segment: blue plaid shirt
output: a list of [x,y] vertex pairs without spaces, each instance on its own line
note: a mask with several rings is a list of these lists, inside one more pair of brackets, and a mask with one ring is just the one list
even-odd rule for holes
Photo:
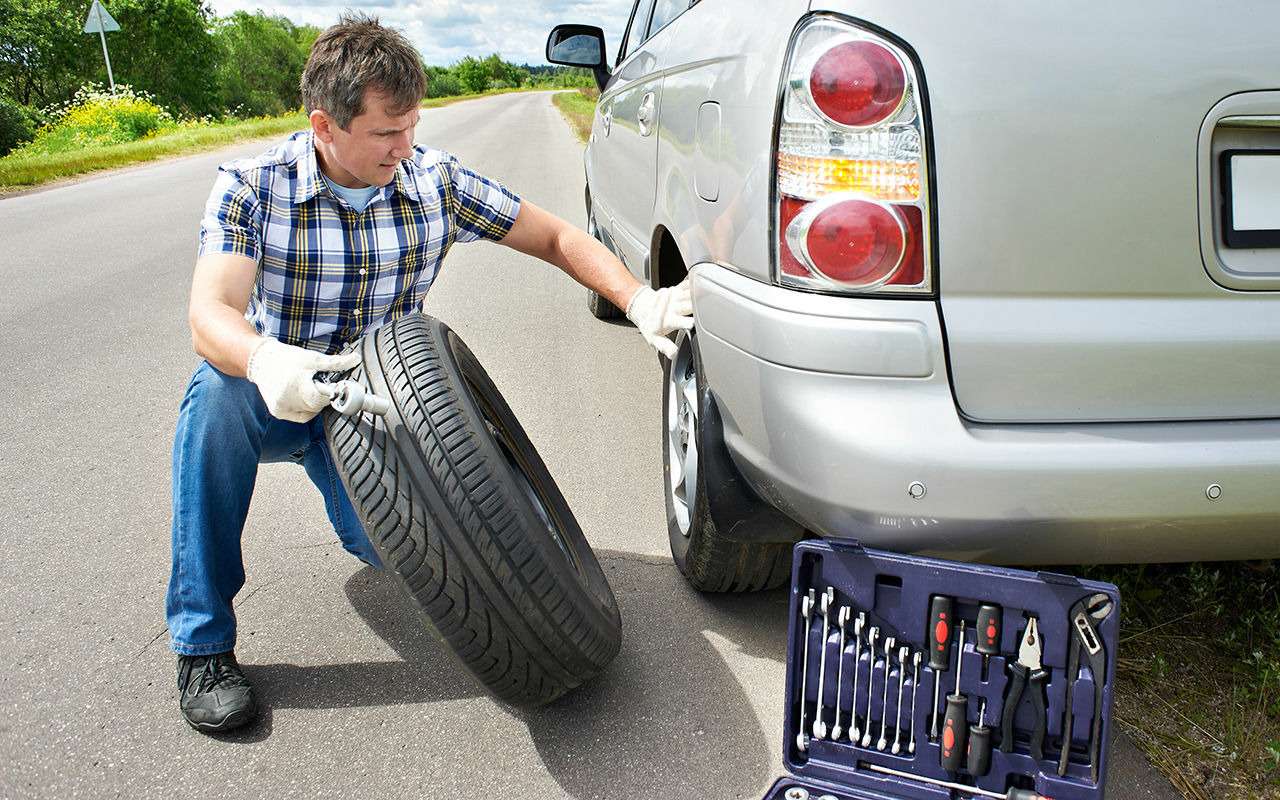
[[518,214],[520,199],[500,184],[467,169],[448,153],[415,145],[414,156],[401,162],[393,182],[381,188],[361,214],[354,211],[330,189],[319,170],[311,131],[302,131],[258,157],[221,164],[201,225],[199,254],[230,253],[257,261],[257,274],[245,316],[259,333],[287,343],[329,353],[336,353],[371,329],[419,308],[451,245],[483,238],[498,241],[508,233]]

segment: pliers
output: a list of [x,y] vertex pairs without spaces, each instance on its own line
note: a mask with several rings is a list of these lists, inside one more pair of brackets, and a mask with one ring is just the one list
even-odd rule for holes
[[1094,697],[1089,746],[1091,780],[1097,783],[1100,754],[1103,699],[1103,685],[1107,677],[1107,654],[1096,626],[1113,612],[1114,604],[1108,594],[1098,593],[1079,600],[1070,610],[1071,641],[1066,675],[1067,681],[1063,728],[1063,739],[1057,775],[1066,775],[1072,739],[1074,721],[1073,708],[1073,686],[1078,677],[1082,653],[1087,659],[1092,678]]
[[1019,702],[1028,687],[1035,714],[1035,720],[1030,742],[1030,753],[1035,760],[1042,760],[1047,716],[1045,687],[1049,674],[1041,667],[1042,646],[1038,631],[1038,619],[1030,616],[1020,640],[1018,659],[1009,667],[1013,677],[1004,699],[1002,713],[1000,750],[1005,753],[1012,752],[1014,740],[1013,727]]

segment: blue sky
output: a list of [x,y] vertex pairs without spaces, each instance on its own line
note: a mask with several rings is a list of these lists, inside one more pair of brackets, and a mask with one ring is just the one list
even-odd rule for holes
[[543,64],[546,37],[552,27],[560,23],[594,24],[604,28],[611,63],[631,9],[632,0],[596,0],[592,3],[573,0],[528,0],[524,2],[494,2],[451,0],[354,0],[333,4],[333,0],[283,0],[275,4],[256,3],[251,0],[212,0],[213,11],[220,16],[240,10],[255,11],[284,16],[298,23],[313,24],[323,28],[335,22],[342,11],[348,8],[375,14],[385,23],[401,29],[417,47],[427,64],[448,65],[467,55],[484,56],[497,51],[505,60],[517,63]]

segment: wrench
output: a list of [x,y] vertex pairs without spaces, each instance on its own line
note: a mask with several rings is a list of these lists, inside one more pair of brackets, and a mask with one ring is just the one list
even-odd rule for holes
[[330,400],[330,405],[337,411],[345,416],[355,416],[363,412],[384,416],[390,408],[390,402],[386,399],[367,391],[362,384],[354,380],[346,379],[334,383],[318,380],[314,381],[316,389]]
[[915,750],[915,734],[914,725],[916,714],[916,697],[918,685],[919,667],[922,660],[922,654],[918,651],[914,653],[913,662],[913,685],[911,709],[910,730],[910,739],[908,745],[908,753],[914,754]]
[[866,708],[865,723],[866,727],[860,743],[862,747],[868,747],[871,742],[871,730],[872,726],[871,713],[872,696],[874,689],[875,642],[879,635],[879,628],[873,626],[868,633],[869,663],[868,678],[868,697]]
[[804,638],[802,668],[802,690],[800,699],[801,711],[799,730],[796,740],[797,748],[803,752],[807,750],[808,744],[808,737],[805,731],[806,725],[806,711],[805,707],[807,691],[807,678],[809,654],[809,626],[812,609],[816,595],[815,589],[810,588],[806,597],[801,598],[800,611],[803,622],[803,629],[802,634]]
[[896,641],[894,637],[889,637],[885,640],[884,647],[885,656],[884,665],[884,683],[881,707],[882,711],[880,733],[876,746],[877,750],[885,750],[888,743],[886,734],[887,720],[887,696],[889,688],[892,655]]
[[904,646],[899,649],[898,655],[900,667],[898,697],[895,722],[895,736],[892,746],[892,753],[897,754],[901,751],[900,738],[901,729],[900,727],[906,664],[909,651],[908,647]]
[[834,588],[828,587],[821,597],[820,605],[823,621],[819,652],[820,668],[818,691],[813,728],[813,736],[818,739],[825,739],[828,731],[827,725],[823,717],[825,699],[824,695],[825,687],[825,676],[827,660],[826,655],[826,647],[829,634],[829,610],[834,598]]
[[842,687],[843,658],[846,642],[846,626],[851,614],[849,606],[841,606],[837,616],[837,623],[839,630],[838,668],[837,675],[837,692],[834,723],[831,733],[832,741],[839,739],[843,730],[840,722]]
[[861,640],[862,633],[866,625],[866,613],[860,611],[854,627],[855,637],[855,655],[853,673],[853,680],[850,715],[850,742],[856,744],[860,738],[860,727],[856,710],[857,690],[859,683]]

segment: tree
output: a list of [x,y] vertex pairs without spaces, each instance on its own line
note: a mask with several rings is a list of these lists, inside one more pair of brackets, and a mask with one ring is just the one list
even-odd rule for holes
[[0,0],[0,93],[24,105],[46,106],[69,98],[80,84],[94,57],[106,74],[97,40],[81,33],[87,6],[81,7],[79,0]]
[[[151,93],[159,103],[179,112],[196,115],[221,113],[220,91],[216,79],[219,51],[218,45],[210,31],[212,17],[210,9],[199,0],[105,0],[104,5],[120,24],[122,31],[108,35],[116,81]],[[99,62],[97,74],[89,77],[105,82],[105,66]]]
[[484,62],[478,60],[470,56],[466,56],[452,68],[464,90],[469,93],[477,93],[485,91],[488,87],[490,76],[489,71]]
[[242,115],[278,115],[301,105],[299,82],[310,47],[319,31],[313,27],[299,28],[283,17],[269,17],[259,11],[252,14],[240,11],[217,21],[214,34],[220,50],[218,80],[222,106],[227,109],[239,108]]

